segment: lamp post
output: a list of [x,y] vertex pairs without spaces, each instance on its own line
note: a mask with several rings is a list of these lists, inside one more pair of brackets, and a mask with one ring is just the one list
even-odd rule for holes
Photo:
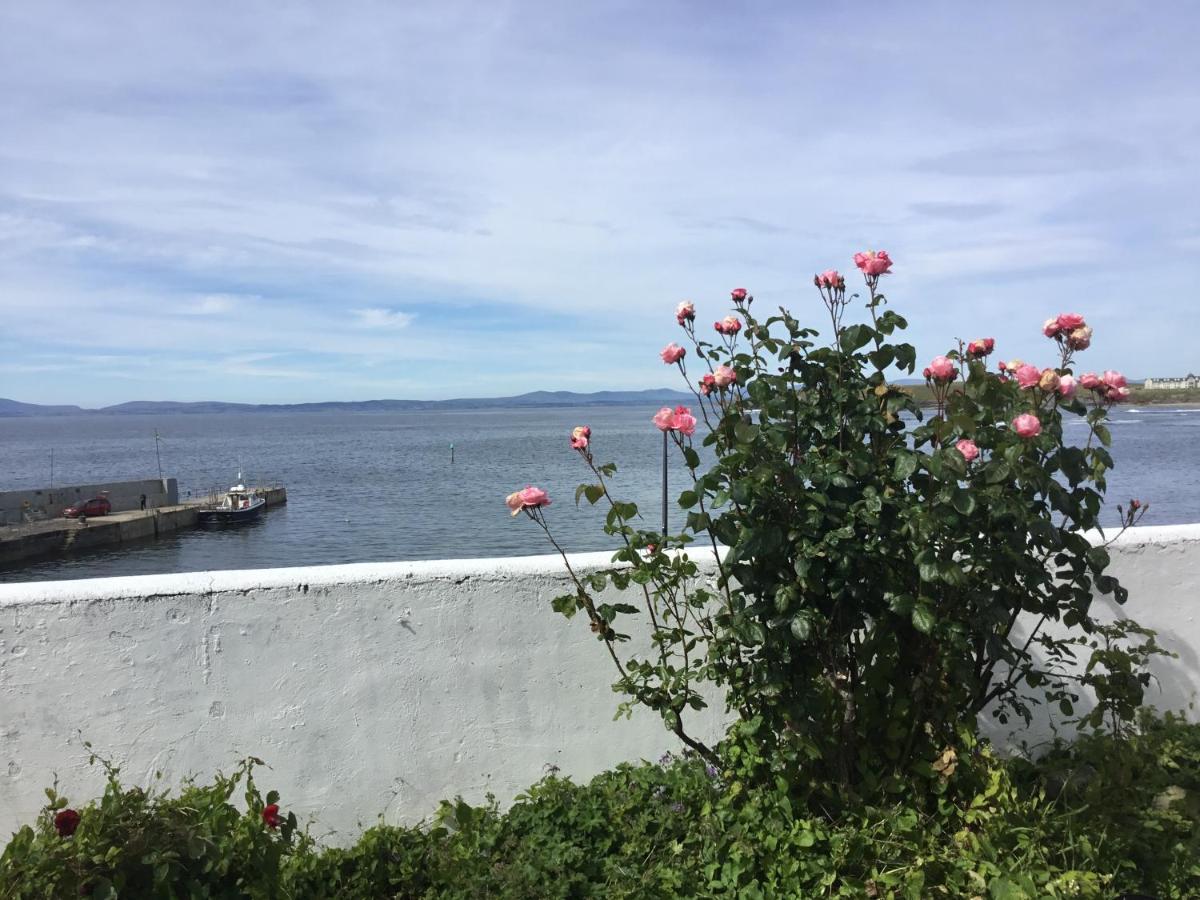
[[667,498],[668,490],[668,432],[664,430],[663,435],[662,478],[662,532],[664,539],[667,533],[668,521],[668,502]]
[[156,456],[159,480],[162,480],[161,458],[160,449],[160,437],[156,428],[154,433],[156,450]]

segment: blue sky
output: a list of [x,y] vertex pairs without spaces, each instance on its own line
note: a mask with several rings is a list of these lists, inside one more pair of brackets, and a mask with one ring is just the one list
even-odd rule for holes
[[272,401],[505,395],[538,388],[584,390],[677,386],[656,352],[677,335],[671,311],[680,298],[696,301],[703,322],[723,316],[730,287],[748,286],[762,306],[785,304],[820,328],[821,311],[810,277],[868,247],[887,249],[897,263],[887,291],[924,358],[946,350],[955,337],[996,336],[999,356],[1053,361],[1039,323],[1060,310],[1084,311],[1097,331],[1085,368],[1119,367],[1134,377],[1200,370],[1200,93],[1195,46],[1200,7],[1192,3],[704,3],[58,3],[0,4],[0,397],[91,406],[137,399]]

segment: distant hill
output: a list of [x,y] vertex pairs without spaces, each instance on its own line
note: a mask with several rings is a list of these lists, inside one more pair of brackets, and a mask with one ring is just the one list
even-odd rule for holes
[[579,393],[567,391],[536,391],[512,397],[468,398],[433,401],[390,399],[350,402],[318,402],[294,404],[248,404],[213,401],[189,402],[161,401],[133,401],[95,409],[86,409],[76,406],[55,406],[31,404],[0,398],[0,417],[95,415],[253,413],[287,412],[296,413],[341,411],[362,412],[390,412],[394,411],[548,407],[563,406],[597,406],[639,404],[651,405],[684,403],[694,399],[692,394],[668,389],[651,389],[639,391],[602,391],[590,393]]
[[75,415],[88,412],[77,406],[61,406],[30,404],[8,399],[0,398],[0,417],[43,416],[52,416]]

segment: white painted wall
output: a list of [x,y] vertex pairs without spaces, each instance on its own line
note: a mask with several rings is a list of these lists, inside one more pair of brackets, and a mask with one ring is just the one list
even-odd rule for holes
[[[382,814],[388,822],[415,822],[457,793],[477,802],[489,790],[506,802],[554,765],[581,780],[621,760],[654,757],[677,744],[653,715],[615,722],[611,665],[581,619],[566,621],[549,609],[549,600],[567,587],[558,557],[375,564],[0,585],[0,836],[34,817],[56,772],[66,794],[78,803],[98,793],[102,779],[86,765],[85,739],[120,764],[128,781],[148,785],[157,770],[172,784],[190,773],[204,777],[251,754],[273,766],[258,781],[282,792],[284,806],[317,821],[316,833],[345,841]],[[1113,570],[1132,591],[1127,613],[1160,632],[1161,642],[1181,656],[1158,671],[1164,687],[1155,704],[1182,709],[1200,693],[1198,597],[1200,584],[1200,525],[1134,529],[1113,550]],[[718,718],[710,714],[694,729],[710,740],[719,732]],[[605,565],[608,553],[573,557],[578,567]]]

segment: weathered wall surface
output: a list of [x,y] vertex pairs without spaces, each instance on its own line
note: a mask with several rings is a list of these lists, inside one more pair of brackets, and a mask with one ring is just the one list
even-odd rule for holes
[[[190,772],[206,775],[247,755],[259,756],[273,767],[260,781],[282,791],[287,807],[316,817],[322,828],[352,832],[382,813],[390,821],[417,821],[456,793],[480,801],[488,790],[507,801],[554,765],[583,778],[621,760],[654,756],[678,744],[655,716],[637,712],[632,721],[612,722],[618,700],[609,661],[582,621],[567,621],[549,610],[549,599],[566,588],[559,559],[541,558],[400,563],[126,578],[0,586],[0,836],[35,814],[54,772],[73,798],[93,795],[101,781],[86,765],[85,739],[121,764],[132,782],[147,783],[157,769],[173,782]],[[608,553],[581,557],[580,565],[607,563]]]
[[[632,721],[611,721],[617,701],[607,658],[582,621],[567,621],[549,611],[549,600],[566,586],[557,557],[397,563],[0,585],[0,836],[33,817],[55,772],[68,796],[82,801],[99,791],[100,777],[87,767],[83,739],[121,764],[129,781],[148,784],[157,770],[172,784],[187,774],[206,775],[251,754],[273,766],[259,781],[282,792],[284,805],[318,821],[317,833],[344,840],[382,814],[389,822],[412,822],[430,814],[440,799],[460,794],[477,801],[489,790],[506,802],[553,765],[581,779],[621,760],[654,757],[677,744],[655,717],[637,712]],[[1161,642],[1181,657],[1157,668],[1164,690],[1151,698],[1158,706],[1184,708],[1200,691],[1200,620],[1200,526],[1136,529],[1113,548],[1114,571],[1132,591],[1127,613],[1159,631]],[[709,739],[719,732],[719,718],[711,713],[694,721],[695,730]],[[608,554],[586,554],[573,561],[583,568],[607,563]]]
[[83,501],[102,494],[108,497],[115,511],[139,509],[141,495],[146,494],[148,508],[179,504],[177,478],[166,478],[84,485],[73,485],[50,488],[0,492],[0,525],[21,523],[29,517],[40,519],[60,516],[62,509],[78,501]]

